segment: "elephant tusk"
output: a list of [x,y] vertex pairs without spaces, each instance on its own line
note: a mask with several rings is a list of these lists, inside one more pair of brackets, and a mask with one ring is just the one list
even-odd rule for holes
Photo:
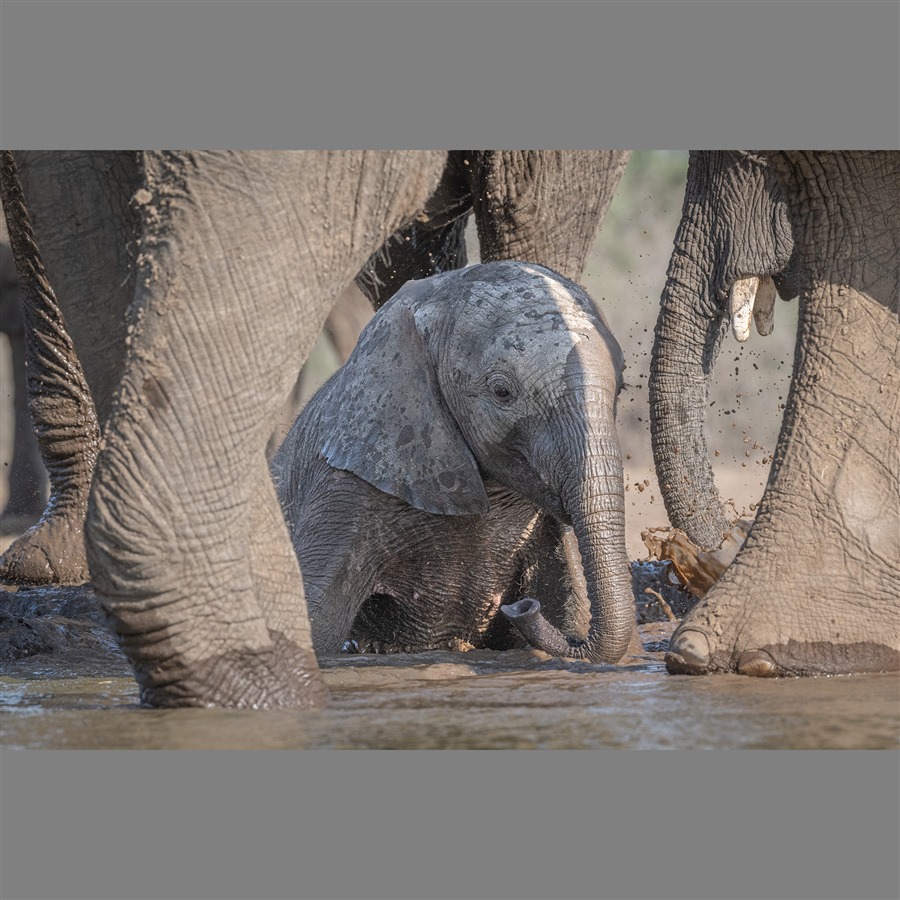
[[736,339],[742,343],[748,339],[750,332],[750,324],[760,279],[755,276],[738,279],[731,288],[729,299],[729,314],[733,333]]
[[763,336],[771,334],[774,328],[774,310],[776,294],[776,287],[772,276],[760,276],[753,313],[754,322],[758,333]]

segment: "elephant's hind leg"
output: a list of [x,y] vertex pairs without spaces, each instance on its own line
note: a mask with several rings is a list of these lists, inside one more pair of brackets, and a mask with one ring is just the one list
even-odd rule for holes
[[3,205],[9,225],[11,244],[21,276],[25,302],[25,353],[28,366],[28,404],[38,440],[38,444],[50,476],[51,500],[41,519],[13,543],[0,558],[0,582],[16,584],[79,584],[89,580],[84,548],[83,529],[88,493],[99,442],[99,429],[90,391],[34,238],[32,226],[19,181],[16,163],[11,152],[4,151],[0,160]]

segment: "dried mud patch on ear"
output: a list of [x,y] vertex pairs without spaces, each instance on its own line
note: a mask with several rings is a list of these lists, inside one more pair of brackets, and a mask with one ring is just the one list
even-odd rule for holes
[[[381,327],[372,330],[359,344],[357,351],[362,357],[369,357],[375,354],[379,354],[384,355],[385,348],[391,343],[393,335],[393,330],[389,325],[385,324],[381,319]],[[393,359],[397,358],[396,352]]]
[[415,437],[415,430],[412,425],[406,424],[401,429],[394,447],[399,448],[412,442]]
[[[310,402],[318,405],[321,453],[330,466],[351,472],[372,486],[428,513],[451,515],[471,515],[487,511],[488,502],[475,459],[443,397],[426,333],[442,331],[440,304],[447,299],[444,289],[460,280],[456,272],[405,285],[372,319],[355,351],[328,384],[326,391]],[[438,477],[446,471],[454,475],[450,490]]]

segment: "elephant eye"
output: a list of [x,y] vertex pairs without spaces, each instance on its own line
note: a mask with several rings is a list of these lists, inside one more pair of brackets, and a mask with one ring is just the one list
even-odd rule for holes
[[515,398],[515,389],[513,383],[506,377],[500,374],[494,374],[488,378],[488,386],[494,398],[502,402],[509,402]]

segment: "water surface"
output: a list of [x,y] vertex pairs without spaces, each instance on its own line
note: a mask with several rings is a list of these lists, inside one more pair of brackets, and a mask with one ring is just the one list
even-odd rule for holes
[[668,676],[662,663],[662,648],[675,625],[654,623],[640,627],[648,652],[617,668],[556,660],[534,651],[431,653],[389,656],[343,655],[322,661],[331,696],[330,707],[321,711],[148,710],[138,707],[138,691],[121,659],[83,660],[81,666],[35,657],[4,668],[0,683],[3,748],[485,748],[900,748],[900,676],[870,675],[792,679],[754,679],[741,676]]

